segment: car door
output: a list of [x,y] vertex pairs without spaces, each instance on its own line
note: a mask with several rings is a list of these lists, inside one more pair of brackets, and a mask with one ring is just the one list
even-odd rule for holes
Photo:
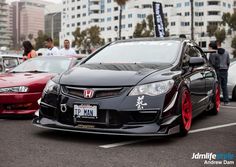
[[[205,100],[204,100],[207,106],[209,104],[210,98],[210,97],[213,93],[214,88],[215,84],[214,86],[216,79],[216,74],[214,70],[209,64],[206,60],[205,66],[204,64],[205,68],[204,75],[206,85],[205,88],[206,89]],[[196,48],[200,53],[202,57],[205,57],[205,54],[198,48]]]
[[[205,71],[205,67],[203,66],[200,66],[196,67],[191,67],[187,68],[189,69],[188,75],[186,77],[189,83],[189,85],[191,96],[192,106],[193,112],[193,116],[197,115],[198,114],[205,108],[206,104],[205,100],[206,94],[206,90]],[[185,61],[185,66],[190,66],[188,65],[190,57],[201,57],[201,55],[199,51],[193,46],[189,45],[188,44],[185,53],[185,57],[183,61]]]

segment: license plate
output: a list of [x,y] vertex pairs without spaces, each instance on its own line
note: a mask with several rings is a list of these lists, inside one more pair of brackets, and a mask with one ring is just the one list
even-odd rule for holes
[[95,105],[74,105],[74,117],[77,118],[81,118],[96,119],[97,117],[97,106]]

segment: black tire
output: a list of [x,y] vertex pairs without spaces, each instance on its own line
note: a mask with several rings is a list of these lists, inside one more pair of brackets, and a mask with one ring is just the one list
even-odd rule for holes
[[209,111],[210,114],[213,115],[217,115],[219,113],[220,109],[220,86],[217,82],[214,87],[213,93],[214,93],[212,98],[213,108],[210,110]]
[[232,93],[232,100],[235,101],[236,101],[236,86],[235,86]]
[[180,121],[179,123],[180,127],[179,132],[179,136],[181,136],[182,137],[187,135],[191,127],[192,119],[192,107],[191,98],[189,90],[185,87],[183,87],[180,92],[178,100],[178,109],[181,115]]

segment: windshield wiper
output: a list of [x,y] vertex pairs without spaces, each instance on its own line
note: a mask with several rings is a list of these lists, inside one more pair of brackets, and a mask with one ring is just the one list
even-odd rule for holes
[[47,71],[35,70],[31,70],[27,71],[24,71],[24,73],[49,73]]
[[8,73],[24,73],[24,71],[11,71]]

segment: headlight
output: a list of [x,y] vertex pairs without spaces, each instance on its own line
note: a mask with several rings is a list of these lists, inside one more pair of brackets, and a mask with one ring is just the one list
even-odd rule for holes
[[16,87],[10,87],[4,88],[0,88],[0,93],[9,93],[13,92],[22,93],[28,92],[29,88],[26,86],[18,86]]
[[58,94],[59,94],[60,89],[60,85],[56,83],[51,80],[49,80],[46,85],[43,92],[47,94],[49,93]]
[[133,89],[129,94],[129,96],[146,95],[152,96],[156,96],[167,92],[173,87],[174,83],[174,81],[172,80],[168,80],[166,81],[157,82],[153,83],[144,85],[140,85],[133,88]]

